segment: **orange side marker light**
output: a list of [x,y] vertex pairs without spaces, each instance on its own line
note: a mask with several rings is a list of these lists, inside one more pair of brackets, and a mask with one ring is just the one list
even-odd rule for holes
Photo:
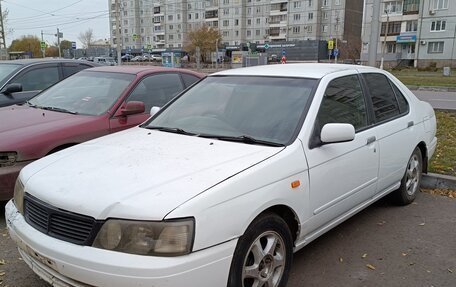
[[294,181],[291,183],[291,187],[294,188],[296,188],[300,186],[300,181],[299,180],[295,180],[297,181]]

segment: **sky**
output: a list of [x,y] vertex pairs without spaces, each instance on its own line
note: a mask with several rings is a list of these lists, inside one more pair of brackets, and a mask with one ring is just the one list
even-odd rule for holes
[[63,36],[62,40],[77,41],[77,48],[81,48],[82,44],[78,39],[79,34],[86,31],[91,28],[93,31],[94,39],[109,39],[110,35],[109,21],[108,0],[0,0],[2,11],[8,8],[9,13],[6,19],[5,27],[7,48],[13,40],[19,38],[24,35],[34,35],[41,39],[41,30],[44,33],[43,37],[46,42],[51,45],[57,42],[56,33],[58,27]]

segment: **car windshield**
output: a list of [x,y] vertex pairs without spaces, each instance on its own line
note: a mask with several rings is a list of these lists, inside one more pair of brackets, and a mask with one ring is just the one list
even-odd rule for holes
[[213,76],[205,79],[193,87],[163,110],[158,115],[147,122],[143,127],[206,137],[211,137],[223,140],[234,140],[247,143],[256,144],[269,143],[273,145],[286,145],[291,141],[306,109],[309,99],[317,81],[312,79],[276,77],[237,76]]
[[7,81],[8,80],[10,75],[22,67],[22,65],[16,64],[0,64],[0,87],[4,85]]
[[100,115],[106,113],[108,109],[112,106],[127,87],[134,79],[135,75],[130,74],[89,71],[82,71],[62,81],[51,87],[32,99],[28,102],[31,106],[65,112],[89,115]]

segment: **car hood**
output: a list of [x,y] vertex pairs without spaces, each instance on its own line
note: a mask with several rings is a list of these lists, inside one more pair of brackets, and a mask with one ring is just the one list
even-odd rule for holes
[[63,209],[91,216],[97,219],[105,219],[111,217],[150,220],[161,220],[172,210],[228,178],[280,152],[283,148],[222,141],[150,130],[137,127],[129,130],[90,141],[49,156],[35,162],[24,168],[20,176],[25,184],[27,192],[50,204]]
[[21,143],[26,143],[26,142],[44,134],[49,131],[55,131],[59,129],[64,129],[70,126],[80,125],[92,121],[94,117],[90,116],[76,115],[66,113],[44,110],[36,108],[32,108],[26,105],[15,105],[8,107],[0,108],[0,150],[17,150]]

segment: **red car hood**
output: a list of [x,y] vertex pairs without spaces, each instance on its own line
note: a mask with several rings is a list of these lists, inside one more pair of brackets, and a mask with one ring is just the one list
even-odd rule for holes
[[39,153],[46,146],[47,153],[50,146],[57,146],[61,143],[67,141],[74,143],[78,143],[108,133],[109,125],[105,115],[101,116],[97,116],[77,115],[34,108],[25,105],[23,106],[16,105],[7,107],[0,108],[0,151],[14,151],[18,152],[19,156],[18,160],[22,160],[35,159],[44,155]]

